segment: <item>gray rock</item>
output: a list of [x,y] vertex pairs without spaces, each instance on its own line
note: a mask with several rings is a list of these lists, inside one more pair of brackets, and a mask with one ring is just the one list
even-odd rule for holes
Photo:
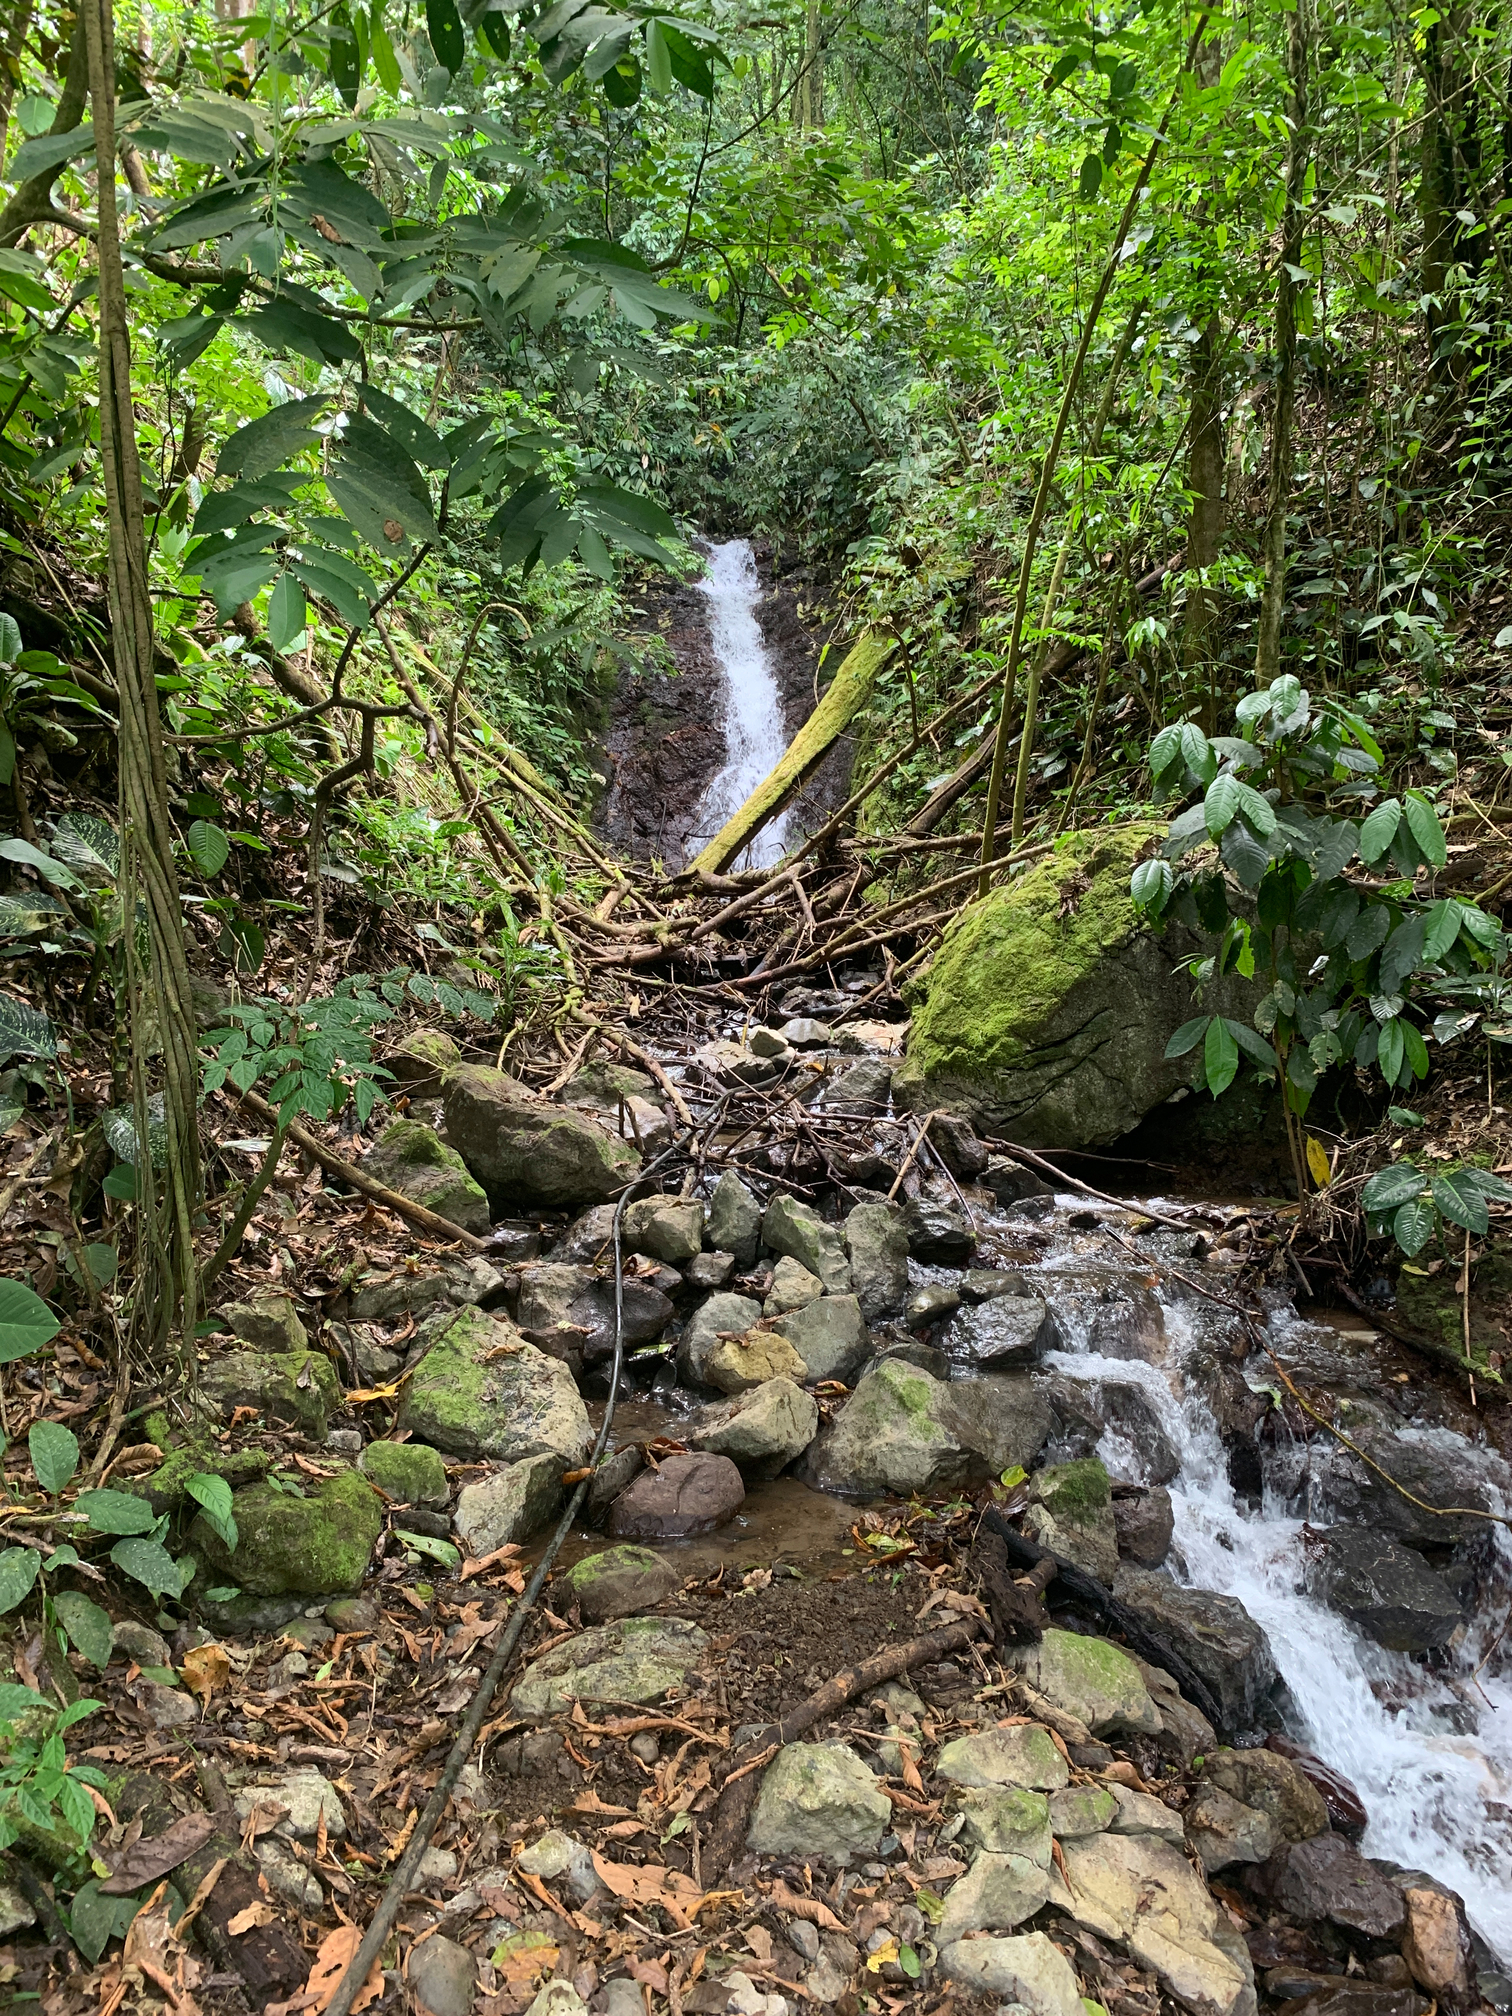
[[675,1593],[681,1587],[681,1574],[666,1558],[645,1547],[626,1544],[609,1548],[579,1561],[564,1576],[565,1586],[587,1624],[594,1625],[641,1613]]
[[679,1267],[701,1252],[704,1228],[704,1209],[700,1202],[669,1195],[654,1195],[634,1201],[627,1206],[623,1218],[624,1237],[630,1248]]
[[853,1207],[845,1220],[844,1237],[851,1268],[852,1286],[864,1317],[869,1323],[899,1312],[908,1296],[908,1242],[902,1210],[892,1204],[864,1202]]
[[172,1663],[169,1648],[164,1638],[150,1626],[128,1619],[114,1625],[112,1633],[113,1650],[142,1667],[169,1667]]
[[1025,1379],[996,1378],[945,1383],[898,1359],[885,1357],[864,1374],[851,1397],[811,1447],[801,1474],[817,1488],[851,1496],[904,1495],[987,1481],[1013,1465],[1028,1466],[1049,1432],[1049,1410]]
[[1164,1671],[1136,1657],[1135,1663],[1159,1712],[1162,1726],[1159,1742],[1161,1748],[1176,1758],[1184,1770],[1190,1767],[1193,1759],[1200,1755],[1205,1758],[1214,1752],[1218,1741],[1216,1733],[1204,1715],[1183,1697],[1174,1680]]
[[893,1065],[880,1058],[864,1058],[830,1080],[825,1088],[824,1103],[827,1108],[865,1114],[881,1114],[886,1112],[889,1101]]
[[191,1697],[178,1688],[140,1679],[135,1688],[136,1703],[152,1727],[163,1730],[197,1724],[200,1719],[199,1710]]
[[461,1489],[452,1523],[469,1556],[480,1557],[506,1544],[523,1541],[551,1520],[562,1502],[563,1458],[550,1451],[507,1465],[488,1476]]
[[272,1784],[244,1788],[233,1796],[237,1816],[245,1822],[255,1806],[277,1805],[287,1810],[273,1831],[288,1839],[315,1839],[323,1818],[328,1839],[345,1839],[346,1821],[340,1798],[328,1780],[313,1766],[290,1770]]
[[1204,1777],[1236,1801],[1269,1817],[1275,1824],[1280,1841],[1302,1842],[1323,1833],[1328,1827],[1328,1811],[1322,1795],[1292,1760],[1264,1748],[1243,1750],[1220,1747],[1205,1757]]
[[1076,1976],[1070,1962],[1045,1933],[1037,1932],[1024,1935],[955,1942],[940,1948],[940,1966],[946,1977],[973,1995],[1004,1997],[1008,2006],[1023,2009],[1031,2016],[1085,2016]]
[[776,1379],[792,1382],[804,1381],[808,1376],[804,1360],[785,1336],[774,1330],[755,1329],[742,1338],[721,1340],[704,1361],[704,1381],[722,1393],[741,1394]]
[[910,1257],[927,1264],[967,1266],[975,1250],[976,1237],[963,1215],[956,1210],[923,1198],[915,1198],[905,1208],[904,1219]]
[[797,1049],[824,1048],[832,1042],[833,1036],[829,1027],[819,1021],[806,1017],[795,1017],[787,1022],[779,1032],[782,1039],[788,1046]]
[[730,1252],[714,1250],[695,1255],[682,1270],[686,1286],[700,1293],[711,1293],[725,1288],[734,1273],[736,1257]]
[[824,1294],[824,1284],[800,1262],[788,1256],[780,1258],[773,1273],[772,1284],[763,1304],[763,1313],[770,1317],[801,1309]]
[[685,1619],[633,1617],[617,1620],[584,1632],[530,1663],[510,1695],[511,1714],[540,1720],[569,1711],[573,1700],[642,1704],[661,1700],[670,1691],[681,1691],[689,1671],[697,1665],[710,1644],[706,1633]]
[[822,1282],[827,1294],[847,1295],[853,1284],[840,1230],[821,1219],[816,1211],[785,1194],[778,1194],[768,1206],[762,1220],[761,1239],[771,1251],[797,1259]]
[[483,1457],[510,1463],[551,1452],[562,1459],[564,1469],[580,1465],[593,1442],[587,1413],[568,1367],[527,1343],[509,1322],[466,1308],[442,1325],[407,1385],[400,1402],[399,1425],[436,1448],[472,1460]]
[[613,1266],[613,1223],[616,1207],[612,1203],[595,1206],[581,1213],[550,1246],[547,1258],[556,1265]]
[[968,1873],[956,1881],[948,1893],[936,1936],[941,1945],[953,1944],[968,1933],[981,1930],[1008,1931],[1032,1915],[1048,1900],[1053,1885],[1045,1867],[1020,1855],[977,1852]]
[[1010,1787],[968,1788],[960,1796],[960,1809],[964,1817],[963,1834],[968,1843],[991,1854],[1022,1857],[1043,1867],[1050,1866],[1052,1834],[1049,1803],[1041,1793]]
[[405,1272],[362,1282],[351,1294],[350,1313],[356,1323],[387,1322],[402,1316],[413,1316],[418,1319],[452,1301],[448,1276],[440,1269],[412,1275]]
[[200,1371],[199,1396],[216,1417],[227,1418],[239,1407],[250,1407],[269,1421],[297,1428],[314,1444],[324,1445],[329,1427],[328,1415],[344,1403],[340,1384],[328,1358],[304,1348],[278,1354],[242,1350],[214,1355]]
[[1068,1783],[1069,1770],[1064,1756],[1045,1729],[1032,1722],[955,1739],[941,1749],[936,1766],[937,1774],[955,1784],[976,1788],[1013,1787],[1025,1790],[1058,1791]]
[[1045,1466],[1029,1480],[1029,1504],[1023,1520],[1025,1532],[1038,1543],[1109,1586],[1118,1569],[1117,1536],[1108,1476],[1103,1464],[1096,1457]]
[[665,1457],[655,1471],[643,1471],[610,1507],[609,1530],[617,1537],[633,1539],[684,1538],[712,1530],[732,1517],[744,1499],[745,1491],[738,1468],[727,1456],[698,1452]]
[[551,1208],[599,1202],[609,1197],[640,1172],[640,1158],[634,1148],[574,1109],[541,1102],[507,1074],[478,1065],[460,1065],[448,1075],[445,1097],[447,1137],[493,1202],[527,1201]]
[[1037,1295],[1002,1295],[967,1308],[957,1316],[944,1340],[944,1347],[953,1358],[998,1370],[1015,1369],[1035,1363],[1045,1352],[1060,1347],[1060,1333],[1045,1301]]
[[953,1315],[961,1306],[961,1295],[958,1289],[942,1283],[926,1283],[909,1295],[903,1318],[909,1328],[920,1329]]
[[[448,1256],[441,1269],[449,1300],[457,1305],[496,1306],[504,1299],[510,1284],[506,1276],[490,1261],[477,1254]],[[509,1257],[490,1246],[496,1259],[503,1260]],[[538,1244],[538,1233],[529,1235]]]
[[1239,1863],[1254,1864],[1266,1861],[1281,1843],[1280,1829],[1269,1815],[1239,1802],[1212,1784],[1200,1787],[1185,1809],[1185,1838],[1209,1875]]
[[1253,1729],[1260,1718],[1261,1706],[1277,1678],[1274,1659],[1266,1635],[1235,1597],[1181,1587],[1160,1572],[1137,1569],[1121,1563],[1113,1583],[1114,1593],[1160,1638],[1185,1658],[1214,1694],[1224,1718],[1226,1731],[1236,1733]]
[[629,1977],[619,1976],[604,1984],[603,1991],[605,2003],[604,2016],[646,2016],[642,1987]]
[[1049,1818],[1052,1831],[1056,1839],[1073,1839],[1106,1831],[1119,1808],[1111,1790],[1086,1783],[1056,1791],[1049,1799]]
[[1136,1377],[1083,1377],[1064,1366],[1036,1373],[1036,1382],[1044,1392],[1060,1425],[1058,1433],[1068,1454],[1084,1457],[1105,1451],[1104,1435],[1109,1433],[1128,1448],[1126,1461],[1110,1457],[1114,1473],[1125,1481],[1167,1484],[1178,1475],[1182,1464],[1178,1448],[1161,1415],[1160,1403]]
[[714,1190],[708,1213],[707,1235],[714,1248],[732,1253],[737,1267],[748,1268],[754,1263],[761,1223],[761,1207],[752,1193],[732,1170],[725,1170]]
[[1112,1508],[1119,1556],[1137,1566],[1154,1569],[1162,1566],[1168,1557],[1174,1533],[1174,1515],[1170,1492],[1162,1486],[1142,1488],[1134,1496],[1122,1495],[1114,1497]]
[[1124,1733],[1159,1734],[1163,1723],[1134,1659],[1109,1641],[1053,1628],[1044,1631],[1038,1643],[1022,1647],[1015,1657],[1028,1682],[1052,1704],[1077,1718],[1097,1737]]
[[749,1297],[722,1291],[710,1296],[687,1322],[678,1347],[678,1367],[685,1381],[705,1385],[707,1362],[719,1345],[722,1335],[744,1335],[759,1322],[762,1312],[760,1304]]
[[382,1061],[396,1083],[413,1099],[435,1098],[441,1094],[446,1073],[462,1062],[462,1053],[453,1038],[443,1031],[416,1027],[382,1057]]
[[548,1981],[531,2002],[525,2016],[586,2016],[586,2005],[571,1982],[559,1977]]
[[973,1268],[966,1271],[962,1278],[960,1289],[962,1302],[973,1305],[1005,1296],[1022,1295],[1031,1292],[1024,1274],[1018,1271],[989,1268]]
[[613,1502],[645,1466],[640,1446],[631,1442],[606,1454],[600,1461],[590,1485],[583,1516],[586,1524],[597,1525],[603,1522]]
[[818,1406],[812,1396],[788,1379],[777,1377],[754,1387],[722,1405],[706,1409],[690,1423],[683,1436],[691,1448],[728,1457],[748,1480],[774,1478],[808,1447],[818,1430]]
[[1308,1593],[1338,1612],[1379,1645],[1397,1652],[1424,1652],[1446,1646],[1464,1621],[1460,1602],[1445,1581],[1426,1567],[1419,1554],[1385,1535],[1362,1526],[1338,1526],[1325,1531],[1308,1561],[1305,1582]]
[[1152,1795],[1115,1783],[1110,1787],[1118,1807],[1107,1831],[1117,1834],[1149,1835],[1180,1845],[1185,1837],[1182,1815]]
[[786,1315],[781,1330],[806,1365],[805,1383],[816,1384],[830,1379],[849,1384],[869,1356],[870,1340],[858,1297],[851,1295],[828,1295]]
[[989,1159],[980,1179],[982,1186],[990,1190],[999,1206],[1006,1206],[1033,1197],[1054,1196],[1054,1186],[1027,1166],[1008,1157],[992,1155]]
[[517,1860],[520,1869],[545,1881],[563,1883],[575,1902],[585,1904],[604,1887],[596,1872],[590,1852],[582,1843],[558,1829],[551,1829],[519,1853]]
[[229,1304],[220,1311],[221,1319],[237,1338],[259,1352],[289,1353],[307,1350],[309,1339],[293,1299],[287,1294],[267,1290],[255,1292],[244,1301]]
[[314,1914],[324,1907],[324,1894],[317,1879],[296,1856],[283,1840],[272,1834],[261,1836],[254,1844],[254,1852],[261,1872],[271,1890],[305,1914]]
[[768,1027],[757,1027],[751,1031],[745,1046],[755,1058],[785,1062],[791,1049],[782,1033]]
[[817,1929],[807,1921],[794,1918],[785,1927],[785,1935],[792,1948],[807,1962],[812,1963],[820,1959],[820,1941]]
[[487,1196],[455,1149],[443,1143],[433,1129],[407,1117],[392,1121],[364,1159],[364,1171],[376,1180],[476,1236],[487,1235],[491,1218]]
[[[525,1268],[521,1273],[517,1319],[519,1328],[547,1348],[554,1335],[562,1335],[589,1365],[613,1355],[617,1306],[613,1278],[586,1266],[549,1261]],[[653,1284],[630,1275],[623,1280],[621,1292],[621,1334],[626,1348],[655,1341],[670,1323],[674,1312],[671,1300]]]
[[[1407,1431],[1396,1433],[1367,1420],[1352,1428],[1352,1440],[1391,1478],[1430,1507],[1497,1509],[1512,1496],[1512,1466],[1492,1449],[1478,1447],[1444,1431]],[[1322,1507],[1339,1523],[1357,1524],[1416,1548],[1454,1545],[1486,1531],[1484,1518],[1445,1517],[1420,1509],[1339,1444],[1323,1452],[1310,1452],[1305,1482],[1307,1517],[1316,1520]]]
[[853,1855],[873,1854],[882,1834],[891,1824],[892,1807],[872,1772],[846,1744],[786,1744],[765,1773],[750,1824],[747,1843],[754,1853],[823,1856],[843,1864]]
[[410,1958],[408,1975],[409,1985],[418,2007],[429,2016],[470,2016],[476,1990],[476,1962],[470,1950],[440,1934],[434,1934],[416,1945]]
[[1220,1916],[1220,1908],[1179,1848],[1154,1836],[1106,1833],[1062,1843],[1070,1916],[1096,1936],[1125,1944],[1131,1957],[1157,1975],[1171,1994],[1196,2016],[1254,2016],[1257,2007],[1252,1968],[1242,1941]]

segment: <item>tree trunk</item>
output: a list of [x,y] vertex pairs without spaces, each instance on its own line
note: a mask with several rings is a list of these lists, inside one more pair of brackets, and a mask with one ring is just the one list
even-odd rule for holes
[[1309,150],[1308,109],[1309,0],[1298,0],[1290,20],[1288,57],[1291,135],[1287,168],[1275,326],[1276,373],[1269,456],[1267,517],[1262,542],[1264,577],[1255,663],[1256,686],[1267,688],[1280,672],[1280,636],[1284,599],[1286,563],[1286,522],[1291,490],[1296,361],[1296,279],[1303,247],[1304,217],[1302,199]]
[[[1214,313],[1205,322],[1191,356],[1190,445],[1187,486],[1191,494],[1185,565],[1190,577],[1210,569],[1219,558],[1225,523],[1225,439],[1220,318]],[[1193,578],[1189,584],[1182,644],[1182,663],[1189,672],[1207,665],[1207,688],[1203,712],[1203,727],[1210,734],[1216,730],[1218,705],[1217,679],[1212,640],[1217,601],[1206,582]]]
[[139,1142],[139,1170],[149,1176],[148,1072],[151,1054],[161,1050],[165,1197],[160,1211],[154,1181],[141,1181],[138,1202],[138,1267],[132,1319],[140,1342],[156,1348],[176,1323],[189,1336],[198,1310],[192,1230],[201,1195],[197,1046],[167,793],[166,762],[154,670],[155,643],[149,591],[142,491],[131,389],[131,359],[116,206],[113,24],[111,0],[86,0],[81,16],[86,28],[98,179],[99,392],[100,440],[109,533],[109,596],[120,713],[121,892],[124,916],[145,918],[149,962],[143,971],[136,929],[125,932],[131,1028],[133,1098]]
[[0,162],[4,159],[10,112],[20,71],[21,60],[26,38],[29,33],[34,10],[33,0],[16,0],[15,10],[3,50],[0,54]]

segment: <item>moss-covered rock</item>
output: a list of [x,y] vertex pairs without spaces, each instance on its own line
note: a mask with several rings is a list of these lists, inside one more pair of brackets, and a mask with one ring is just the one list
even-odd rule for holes
[[552,1451],[570,1468],[584,1460],[593,1436],[587,1414],[569,1368],[526,1342],[509,1321],[466,1307],[445,1323],[408,1382],[400,1404],[399,1426],[446,1453],[469,1459],[484,1457],[511,1463]]
[[359,1460],[359,1466],[372,1482],[389,1497],[401,1503],[424,1506],[442,1506],[448,1502],[450,1494],[443,1460],[435,1449],[421,1443],[399,1443],[382,1440],[369,1444]]
[[[915,1111],[945,1106],[972,1117],[984,1130],[1038,1148],[1113,1141],[1191,1080],[1192,1060],[1166,1060],[1165,1043],[1194,1010],[1179,926],[1158,937],[1139,922],[1129,894],[1130,871],[1163,827],[1150,822],[1074,836],[1048,860],[966,908],[948,930],[915,1007],[907,1059],[892,1080],[895,1103]],[[1233,1014],[1241,1006],[1245,983],[1227,982],[1203,1004]]]
[[208,1583],[235,1584],[252,1597],[271,1597],[291,1593],[314,1596],[358,1589],[383,1523],[381,1501],[359,1472],[345,1470],[302,1498],[265,1481],[236,1493],[233,1510],[239,1537],[235,1551],[229,1549],[201,1515],[190,1528],[190,1545],[211,1571],[200,1578]]
[[158,1469],[141,1478],[119,1481],[112,1487],[146,1498],[157,1515],[172,1511],[185,1500],[190,1478],[205,1473],[223,1478],[234,1490],[252,1485],[266,1475],[273,1461],[267,1451],[255,1448],[219,1450],[191,1441],[169,1451]]
[[1095,1736],[1125,1732],[1159,1735],[1163,1723],[1135,1662],[1119,1648],[1105,1640],[1049,1628],[1037,1644],[1024,1648],[1019,1662],[1029,1682],[1052,1703],[1083,1722]]
[[667,1559],[650,1548],[626,1543],[583,1558],[568,1571],[564,1581],[585,1622],[591,1625],[641,1613],[675,1593],[681,1586],[681,1574]]
[[496,1203],[521,1202],[553,1208],[598,1203],[609,1199],[640,1172],[640,1158],[634,1147],[572,1107],[555,1105],[534,1097],[521,1083],[499,1070],[464,1064],[448,1074],[445,1097],[446,1131],[472,1173]]
[[366,1159],[366,1172],[396,1192],[419,1203],[460,1228],[481,1237],[490,1230],[491,1216],[486,1193],[470,1174],[463,1158],[428,1126],[406,1117],[390,1123]]
[[1463,1301],[1457,1285],[1457,1273],[1447,1269],[1434,1276],[1403,1266],[1397,1279],[1395,1319],[1425,1352],[1463,1375],[1472,1369],[1477,1379],[1503,1383],[1502,1361],[1512,1349],[1512,1335],[1502,1327],[1512,1303],[1512,1252],[1492,1251],[1473,1271],[1471,1287],[1469,1361],[1465,1349]]
[[382,1062],[391,1073],[396,1084],[413,1098],[433,1097],[439,1094],[446,1074],[462,1062],[462,1055],[455,1041],[445,1032],[427,1028],[417,1028],[404,1037],[400,1043],[383,1057]]
[[283,1353],[231,1352],[213,1357],[200,1373],[200,1394],[217,1416],[228,1420],[237,1407],[250,1407],[269,1421],[297,1427],[313,1442],[324,1444],[328,1430],[328,1413],[340,1408],[344,1396],[334,1368],[325,1357],[309,1349]]
[[865,1372],[851,1397],[808,1450],[799,1474],[815,1488],[855,1497],[935,1491],[986,1481],[1011,1466],[1028,1466],[1050,1432],[1049,1406],[1022,1374],[945,1382],[900,1359],[887,1357]]
[[285,1353],[305,1350],[308,1345],[308,1335],[292,1297],[286,1293],[265,1290],[254,1293],[245,1300],[226,1305],[220,1313],[219,1321],[239,1339],[253,1349],[264,1352]]
[[[1040,1544],[1109,1585],[1118,1568],[1118,1543],[1108,1473],[1100,1460],[1092,1457],[1045,1467],[1030,1480],[1030,1504],[1025,1513],[1025,1530]],[[1003,1305],[996,1302],[984,1306],[994,1309]]]

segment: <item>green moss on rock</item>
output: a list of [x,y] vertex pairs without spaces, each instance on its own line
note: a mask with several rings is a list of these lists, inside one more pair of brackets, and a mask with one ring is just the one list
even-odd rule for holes
[[368,1481],[355,1471],[343,1471],[306,1497],[296,1497],[264,1481],[236,1494],[233,1507],[239,1538],[233,1553],[201,1516],[192,1523],[189,1542],[210,1571],[201,1578],[208,1583],[233,1583],[255,1598],[292,1593],[313,1595],[357,1590],[383,1524],[381,1503]]
[[363,1452],[359,1466],[374,1485],[398,1502],[415,1505],[445,1505],[450,1494],[443,1460],[435,1449],[420,1443],[399,1443],[381,1440],[370,1444]]
[[271,1458],[265,1450],[253,1448],[222,1451],[204,1445],[186,1443],[170,1451],[157,1470],[140,1479],[122,1480],[114,1487],[147,1499],[157,1515],[173,1510],[186,1499],[189,1480],[199,1473],[221,1477],[235,1489],[247,1487],[264,1477],[271,1466]]
[[1464,1306],[1454,1275],[1448,1271],[1432,1276],[1401,1268],[1397,1279],[1395,1316],[1423,1350],[1445,1365],[1460,1372],[1473,1370],[1477,1378],[1502,1384],[1502,1371],[1490,1362],[1493,1353],[1499,1360],[1507,1355],[1510,1341],[1495,1318],[1512,1306],[1512,1254],[1493,1252],[1474,1269],[1472,1281],[1469,1361],[1467,1366],[1464,1332]]

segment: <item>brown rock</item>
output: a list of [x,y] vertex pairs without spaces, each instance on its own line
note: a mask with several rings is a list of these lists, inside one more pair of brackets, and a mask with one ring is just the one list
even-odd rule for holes
[[650,1539],[685,1537],[711,1530],[732,1516],[744,1499],[745,1491],[738,1467],[726,1457],[710,1453],[690,1453],[667,1456],[655,1471],[644,1471],[615,1501],[609,1514],[609,1531],[617,1537]]
[[1157,1486],[1128,1495],[1114,1497],[1113,1510],[1119,1556],[1141,1567],[1156,1569],[1163,1565],[1169,1552],[1173,1535],[1173,1510],[1169,1490]]
[[1247,1878],[1248,1884],[1270,1898],[1284,1912],[1307,1924],[1327,1919],[1341,1928],[1369,1938],[1395,1941],[1401,1936],[1408,1918],[1402,1886],[1384,1875],[1350,1844],[1332,1833],[1322,1833],[1308,1840],[1290,1844]]
[[788,1339],[777,1333],[752,1330],[740,1339],[727,1339],[719,1344],[706,1360],[703,1376],[706,1383],[725,1393],[737,1394],[761,1385],[774,1378],[783,1378],[800,1385],[809,1375],[807,1364]]
[[1324,1832],[1329,1823],[1324,1798],[1293,1762],[1267,1749],[1237,1750],[1222,1748],[1209,1755],[1203,1772],[1207,1779],[1240,1803],[1270,1815],[1286,1842],[1303,1842]]
[[1469,1943],[1461,1909],[1455,1896],[1432,1888],[1412,1886],[1405,1889],[1408,1929],[1401,1953],[1414,1980],[1430,1994],[1440,1998],[1462,1996],[1470,1986]]

